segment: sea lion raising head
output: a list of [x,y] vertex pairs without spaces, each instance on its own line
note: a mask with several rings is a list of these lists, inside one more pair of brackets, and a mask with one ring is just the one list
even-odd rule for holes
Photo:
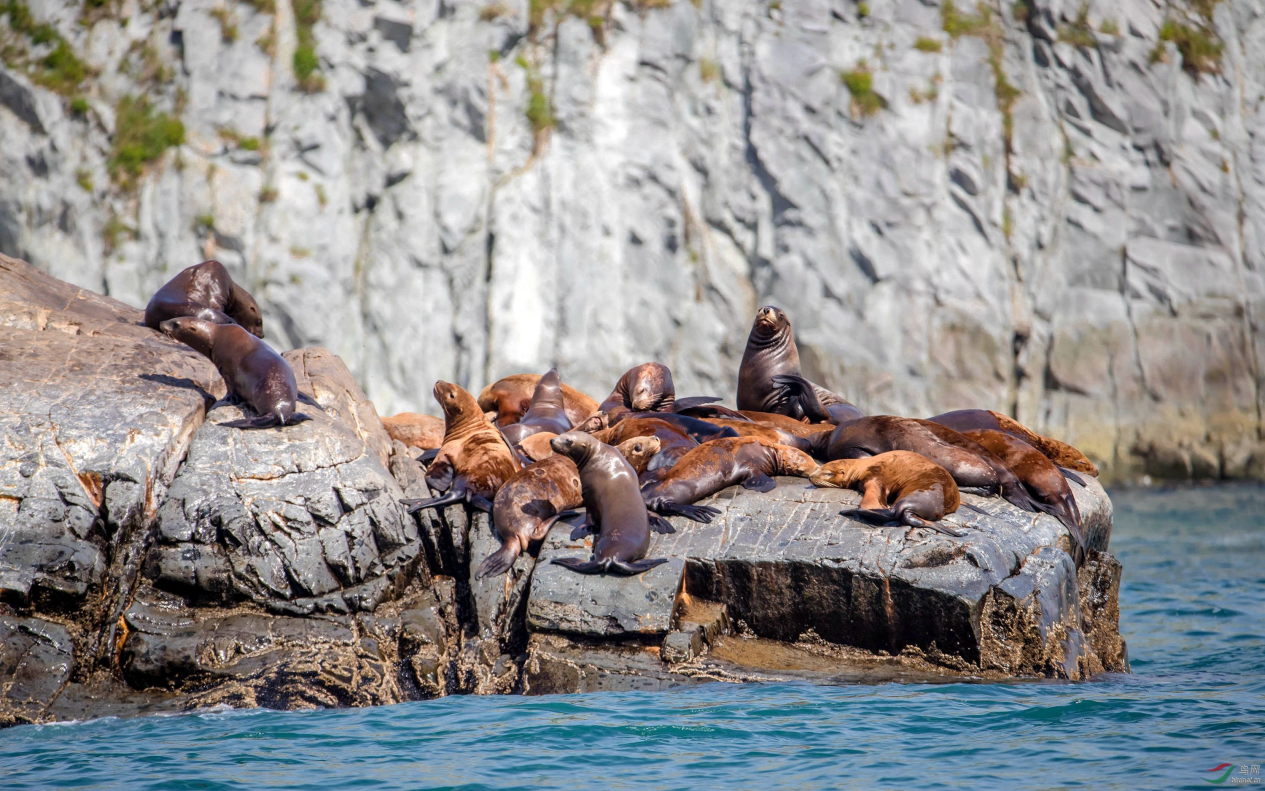
[[560,434],[572,429],[572,423],[566,413],[560,377],[557,369],[553,368],[541,377],[535,389],[528,409],[518,421],[501,429],[512,446],[517,444],[530,435],[544,431]]
[[[739,368],[737,399],[737,411],[771,412],[818,422],[833,422],[852,419],[860,415],[860,411],[841,397],[807,380],[802,375],[799,356],[790,322],[785,313],[774,306],[763,306],[757,312]],[[827,406],[835,408],[833,414]]]
[[237,324],[217,324],[201,319],[186,316],[163,321],[159,326],[162,332],[177,340],[190,346],[213,362],[226,383],[230,397],[248,404],[258,416],[219,424],[227,427],[249,429],[291,424],[310,419],[307,415],[296,411],[299,395],[293,371],[284,359],[259,339]]
[[211,260],[184,269],[156,292],[146,306],[144,324],[157,331],[165,320],[182,317],[193,317],[219,324],[236,323],[258,338],[264,338],[261,312],[257,303],[245,289],[233,282],[227,270],[220,262]]
[[665,366],[655,361],[633,367],[623,374],[608,397],[599,406],[599,410],[614,416],[621,409],[634,412],[671,412],[675,399],[675,391],[670,370]]

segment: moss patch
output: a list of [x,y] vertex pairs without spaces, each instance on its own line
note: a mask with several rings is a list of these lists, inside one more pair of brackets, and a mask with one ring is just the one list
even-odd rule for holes
[[854,69],[840,72],[840,80],[848,89],[852,97],[852,109],[854,113],[864,117],[869,117],[886,107],[886,102],[873,89],[873,75],[865,61],[860,61]]
[[90,70],[77,56],[69,44],[53,26],[36,22],[27,5],[19,0],[6,0],[0,7],[0,16],[7,17],[10,30],[16,35],[5,38],[3,52],[5,65],[21,70],[35,83],[65,96],[73,95],[90,75]]
[[926,36],[921,36],[914,42],[914,49],[927,53],[938,53],[942,51],[942,45],[940,41]]
[[324,89],[324,77],[319,72],[319,62],[313,30],[314,26],[320,19],[322,11],[321,0],[295,0],[293,7],[296,25],[297,45],[293,57],[293,70],[300,88],[307,93],[319,92]]
[[1166,60],[1166,50],[1163,42],[1174,42],[1183,58],[1182,68],[1195,77],[1202,73],[1214,74],[1221,72],[1221,59],[1224,46],[1212,31],[1200,24],[1185,24],[1173,17],[1168,17],[1160,28],[1158,43],[1151,54],[1151,62]]
[[184,141],[185,129],[180,119],[169,117],[167,113],[155,113],[146,98],[125,96],[115,105],[116,125],[108,168],[113,182],[126,190],[134,189],[138,178],[142,175],[146,166],[158,160],[168,148],[181,145]]

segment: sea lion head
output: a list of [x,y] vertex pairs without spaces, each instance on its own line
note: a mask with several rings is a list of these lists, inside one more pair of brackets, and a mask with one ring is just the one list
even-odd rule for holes
[[645,472],[653,456],[658,453],[661,447],[661,441],[655,436],[644,436],[629,439],[616,447],[639,475]]
[[849,473],[855,464],[854,460],[838,460],[820,466],[808,476],[813,485],[820,488],[846,488],[851,482]]
[[763,338],[771,338],[790,328],[790,323],[785,313],[777,307],[771,306],[763,306],[757,312],[752,330],[752,336]]
[[599,411],[588,417],[583,421],[573,427],[573,430],[588,433],[593,433],[605,429],[609,427],[609,415],[603,411]]
[[215,334],[220,326],[212,322],[192,317],[186,316],[162,321],[159,326],[160,331],[172,338],[191,347],[205,356],[210,356]]
[[630,371],[631,376],[629,384],[628,398],[630,407],[634,412],[654,411],[664,403],[674,401],[675,392],[670,370],[667,366],[653,362],[638,366]]
[[433,389],[433,395],[443,410],[447,427],[462,421],[477,418],[481,423],[485,420],[483,411],[471,395],[458,385],[438,380]]
[[550,445],[554,452],[571,458],[579,468],[583,466],[598,448],[602,444],[589,433],[573,430],[555,437],[550,441]]
[[232,304],[227,312],[235,322],[252,334],[259,338],[264,338],[262,315],[261,310],[253,297],[242,287],[234,283],[232,287]]

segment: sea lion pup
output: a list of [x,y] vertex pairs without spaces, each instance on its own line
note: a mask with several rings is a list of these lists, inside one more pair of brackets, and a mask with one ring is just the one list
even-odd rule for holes
[[[771,491],[776,485],[770,476],[781,475],[807,477],[818,468],[817,462],[801,451],[789,447],[766,443],[754,436],[714,440],[703,444],[687,453],[661,477],[643,484],[641,495],[650,509],[664,515],[684,515],[699,521],[709,522],[719,511],[708,506],[690,506],[696,501],[734,484],[762,492]],[[687,507],[693,508],[701,517],[705,511],[706,518],[698,518],[682,510]]]
[[568,457],[554,454],[515,473],[495,494],[492,512],[495,530],[502,543],[501,547],[482,562],[476,573],[476,579],[506,572],[513,564],[521,552],[526,551],[532,542],[543,540],[554,523],[568,511],[578,508],[582,503],[581,483],[576,464]]
[[1020,481],[1002,461],[977,443],[955,431],[937,423],[924,420],[891,416],[870,416],[841,425],[832,432],[826,445],[826,457],[830,460],[863,458],[894,450],[903,450],[921,454],[946,469],[958,485],[983,488],[991,492],[999,492],[1004,499],[1025,510],[1035,511],[1036,507]]
[[763,306],[757,312],[740,365],[736,400],[738,412],[751,411],[772,412],[796,418],[806,417],[814,422],[834,422],[834,418],[825,405],[845,407],[838,411],[841,419],[853,419],[861,411],[835,394],[807,380],[802,376],[799,357],[789,319],[777,307]]
[[636,472],[625,458],[615,449],[584,432],[570,431],[553,439],[551,443],[555,452],[571,459],[578,468],[587,523],[600,534],[594,544],[593,560],[585,561],[575,558],[555,558],[553,562],[583,574],[610,573],[627,576],[641,573],[665,562],[665,558],[645,559],[650,544],[651,532],[649,514],[639,492]]
[[1036,502],[1038,509],[1055,517],[1066,527],[1074,543],[1072,554],[1078,565],[1084,560],[1085,543],[1081,516],[1073,494],[1063,474],[1055,464],[1038,450],[1023,440],[1003,431],[984,429],[961,432],[997,456],[1023,483]]
[[[483,388],[478,397],[478,402],[483,411],[496,413],[496,425],[507,426],[519,421],[528,410],[537,385],[542,377],[536,374],[515,374],[503,378]],[[566,415],[574,426],[598,410],[598,402],[564,383],[561,387]]]
[[391,440],[398,440],[407,446],[427,450],[438,449],[443,444],[444,428],[444,420],[435,416],[409,412],[405,412],[392,416],[380,418],[384,428]]
[[295,410],[300,399],[294,374],[289,364],[266,344],[237,324],[217,324],[191,316],[165,320],[159,326],[163,333],[191,347],[211,360],[225,382],[230,398],[246,403],[257,413],[256,417],[225,422],[219,425],[232,428],[251,429],[285,425],[310,420],[308,416]]
[[813,449],[813,442],[809,439],[784,430],[752,421],[744,417],[742,421],[723,418],[704,418],[705,421],[724,428],[731,428],[739,437],[756,437],[769,444],[782,445],[794,448],[806,453],[811,453]]
[[636,417],[623,420],[612,427],[593,432],[593,436],[606,444],[617,445],[636,437],[656,437],[660,444],[660,450],[649,463],[648,469],[653,470],[672,466],[689,451],[698,446],[698,442],[679,426],[658,417]]
[[[1059,467],[1098,477],[1099,472],[1095,465],[1081,452],[1069,444],[1037,434],[1008,416],[991,410],[967,409],[943,413],[927,419],[961,432],[977,429],[1001,431],[1021,439],[1039,451]],[[1078,477],[1072,477],[1079,483],[1084,483]]]
[[675,391],[670,371],[667,366],[653,361],[633,367],[623,374],[608,397],[599,405],[598,410],[607,413],[612,424],[630,413],[645,412],[672,412],[675,396]]
[[487,421],[473,396],[459,386],[441,380],[435,384],[433,394],[445,413],[445,431],[443,443],[424,477],[430,487],[447,493],[435,498],[401,500],[411,514],[425,508],[440,507],[463,501],[486,511],[492,511],[492,499],[497,491],[521,466],[516,455],[497,427]]
[[233,282],[226,268],[218,261],[210,260],[184,269],[157,291],[146,306],[143,324],[158,331],[162,322],[170,319],[188,316],[219,324],[236,323],[258,338],[264,338],[261,312],[256,302],[246,290]]
[[502,428],[502,432],[511,445],[517,444],[530,435],[543,431],[559,434],[564,433],[572,428],[572,422],[566,415],[560,377],[556,368],[551,368],[539,381],[535,389],[528,409],[518,422]]
[[808,477],[814,485],[820,487],[849,488],[862,492],[863,497],[858,510],[850,513],[868,521],[884,524],[892,523],[925,528],[960,537],[964,533],[937,522],[947,514],[956,511],[960,503],[959,490],[951,475],[943,468],[919,454],[906,451],[890,451],[866,458],[835,460],[821,466]]

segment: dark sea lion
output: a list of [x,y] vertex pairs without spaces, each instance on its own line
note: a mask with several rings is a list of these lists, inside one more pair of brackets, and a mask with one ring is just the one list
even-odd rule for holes
[[380,418],[384,428],[391,440],[398,440],[407,446],[428,450],[442,447],[444,432],[444,420],[435,416],[409,412],[405,412],[398,415]]
[[1011,469],[1028,490],[1037,504],[1038,509],[1055,517],[1067,528],[1074,544],[1072,555],[1079,565],[1084,560],[1085,542],[1081,516],[1073,494],[1061,470],[1041,452],[1023,440],[1006,432],[988,429],[977,429],[961,432],[966,436],[990,451]]
[[564,433],[572,428],[572,423],[568,418],[565,410],[560,378],[556,368],[551,368],[539,381],[535,389],[528,409],[517,422],[502,428],[502,432],[511,445],[515,445],[528,436],[543,431],[559,434]]
[[1023,485],[1004,463],[976,442],[943,425],[924,420],[891,416],[871,416],[840,425],[830,434],[825,455],[830,460],[863,458],[894,450],[903,450],[921,454],[946,469],[959,486],[977,487],[1000,493],[1003,498],[1025,510],[1035,511],[1036,507]]
[[555,452],[574,460],[579,472],[587,523],[599,533],[594,545],[594,560],[588,561],[572,558],[555,558],[553,562],[584,574],[611,573],[628,576],[641,573],[665,562],[666,558],[646,559],[651,537],[650,518],[638,488],[637,474],[629,462],[614,448],[583,432],[571,431],[556,437],[551,443]]
[[218,261],[210,260],[184,269],[157,291],[146,306],[143,324],[157,331],[163,321],[181,317],[193,317],[219,324],[236,323],[258,338],[264,338],[262,315],[257,303],[245,289],[234,283],[225,267]]
[[737,404],[738,411],[772,412],[796,418],[805,417],[815,422],[834,422],[834,418],[826,405],[840,407],[836,411],[842,419],[854,419],[861,411],[837,395],[805,379],[802,374],[799,357],[790,322],[785,313],[776,307],[764,306],[757,311],[739,369]]
[[661,514],[687,516],[698,521],[708,522],[719,511],[709,507],[691,506],[694,502],[735,484],[761,492],[771,491],[776,485],[770,476],[781,475],[808,477],[818,466],[817,462],[801,451],[789,447],[766,443],[754,436],[713,440],[703,444],[687,453],[661,477],[643,484],[642,495],[648,507]]
[[660,450],[650,462],[647,469],[654,470],[672,466],[686,453],[700,444],[682,428],[659,417],[644,416],[626,419],[609,428],[597,431],[592,434],[603,443],[617,445],[636,437],[656,437],[660,443]]
[[575,464],[570,458],[555,454],[543,460],[523,468],[510,477],[494,496],[492,514],[496,532],[502,543],[501,548],[487,557],[477,569],[476,578],[503,573],[511,567],[521,552],[526,551],[531,543],[543,540],[554,523],[569,510],[578,508],[583,503],[579,473]]
[[436,498],[403,500],[410,513],[426,508],[439,507],[464,501],[489,512],[492,508],[492,499],[501,486],[521,468],[518,458],[497,427],[488,422],[473,396],[455,384],[437,381],[433,394],[445,412],[445,433],[442,446],[426,473],[426,482],[434,489],[448,493]]
[[691,397],[676,400],[673,409],[675,413],[702,419],[711,418],[720,418],[744,421],[751,420],[741,413],[718,404],[712,403],[721,399],[709,397]]
[[730,428],[740,437],[756,437],[768,443],[791,447],[806,453],[813,452],[813,443],[810,439],[801,437],[797,434],[775,427],[754,422],[744,416],[743,420],[735,420],[723,418],[704,418],[705,421],[724,428]]
[[1097,477],[1099,472],[1095,465],[1080,451],[1067,443],[1037,434],[1008,416],[991,410],[967,409],[948,412],[928,418],[932,421],[949,427],[960,432],[977,429],[1001,431],[1019,438],[1038,450],[1057,466]]
[[[515,374],[501,379],[483,388],[478,397],[478,402],[483,411],[496,413],[496,424],[502,427],[518,422],[530,407],[531,400],[541,377],[536,374]],[[561,387],[567,417],[574,426],[598,410],[598,402],[564,383]]]
[[889,451],[868,458],[834,460],[823,465],[808,477],[816,487],[851,488],[863,493],[863,498],[857,511],[845,512],[879,524],[899,524],[930,529],[958,537],[964,534],[937,521],[958,509],[960,500],[958,487],[953,478],[944,468],[919,454],[906,451]]
[[[719,426],[703,420],[669,412],[658,412],[647,415],[663,420],[672,424],[683,430],[700,443],[712,440],[738,437],[737,432],[726,426]],[[613,421],[611,425],[618,425]]]
[[[645,471],[653,458],[660,450],[660,441],[652,436],[637,436],[615,445],[635,469],[639,476]],[[551,445],[552,439],[559,435],[548,432],[540,432],[524,439],[518,446],[522,454],[529,463],[542,461],[555,455]]]
[[226,422],[219,425],[233,428],[252,429],[291,424],[308,420],[308,416],[295,410],[300,399],[294,374],[289,364],[261,340],[236,324],[217,324],[190,316],[165,320],[159,326],[162,332],[190,346],[213,362],[227,386],[229,396],[247,404],[257,413],[256,417]]
[[660,363],[651,362],[633,367],[623,374],[608,397],[599,405],[598,410],[608,413],[613,422],[626,412],[671,412],[676,397],[670,370]]

